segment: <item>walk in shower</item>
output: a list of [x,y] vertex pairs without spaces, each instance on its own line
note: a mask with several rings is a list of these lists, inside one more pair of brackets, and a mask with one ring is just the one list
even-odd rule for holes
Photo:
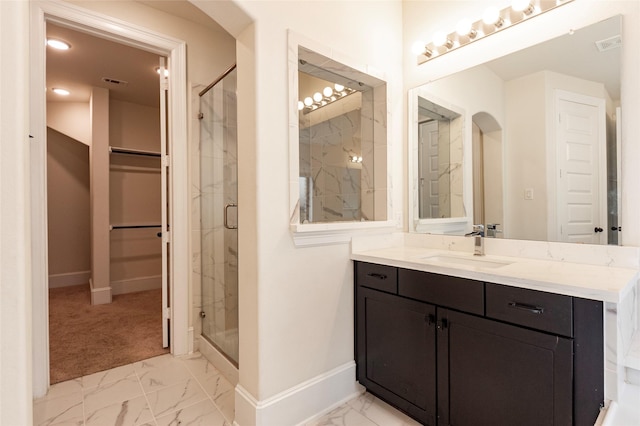
[[237,367],[238,363],[238,259],[237,148],[237,110],[236,101],[237,73],[234,65],[215,81],[200,93],[200,176],[201,198],[200,207],[201,235],[202,307],[202,335]]

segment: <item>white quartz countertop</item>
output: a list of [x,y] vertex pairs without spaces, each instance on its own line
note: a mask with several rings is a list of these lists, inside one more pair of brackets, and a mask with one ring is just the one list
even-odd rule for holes
[[638,269],[632,268],[592,265],[568,262],[492,255],[475,257],[470,253],[457,252],[420,247],[403,246],[353,251],[350,259],[355,260],[453,276],[555,293],[608,302],[619,303],[634,286],[638,278]]

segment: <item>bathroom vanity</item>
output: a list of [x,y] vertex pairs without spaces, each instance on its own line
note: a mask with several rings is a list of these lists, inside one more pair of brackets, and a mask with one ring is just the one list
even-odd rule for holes
[[[355,345],[358,381],[369,391],[427,425],[594,425],[605,400],[605,302],[621,297],[633,287],[637,276],[635,269],[602,267],[501,256],[474,257],[470,252],[445,251],[421,247],[395,247],[370,250],[353,250],[355,286]],[[566,284],[572,280],[582,280],[584,285]]]

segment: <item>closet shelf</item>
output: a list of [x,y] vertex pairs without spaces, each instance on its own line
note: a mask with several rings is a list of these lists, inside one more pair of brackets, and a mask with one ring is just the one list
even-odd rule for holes
[[150,151],[140,150],[125,148],[109,146],[109,152],[113,154],[118,154],[133,155],[153,157],[161,157],[161,153],[157,152]]
[[123,229],[133,229],[152,228],[160,228],[163,226],[160,224],[121,224],[113,225],[114,224],[110,225],[110,230]]

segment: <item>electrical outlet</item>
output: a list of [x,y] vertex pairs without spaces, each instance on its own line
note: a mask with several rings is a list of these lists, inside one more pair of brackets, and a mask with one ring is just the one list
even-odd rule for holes
[[524,199],[527,200],[533,200],[534,196],[533,195],[533,188],[528,188],[524,190]]

